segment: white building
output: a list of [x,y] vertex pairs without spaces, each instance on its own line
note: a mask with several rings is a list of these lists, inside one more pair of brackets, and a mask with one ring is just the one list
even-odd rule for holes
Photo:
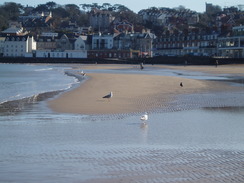
[[220,56],[230,58],[244,58],[244,26],[235,26],[237,27],[233,27],[233,36],[225,37],[219,37],[218,42],[218,56]]
[[87,51],[85,50],[71,50],[59,51],[43,50],[36,50],[36,57],[39,58],[87,58]]
[[88,39],[87,38],[86,36],[79,36],[74,43],[74,50],[84,50],[82,51],[86,50],[86,45],[84,40]]
[[155,55],[182,56],[186,55],[205,56],[215,56],[217,53],[217,47],[218,35],[217,33],[213,33],[211,34],[189,34],[187,35],[183,34],[166,36],[157,38],[154,42],[154,48]]
[[29,57],[33,50],[36,50],[36,43],[33,37],[27,36],[7,36],[4,43],[3,56],[6,57],[25,57],[27,53],[28,56],[29,54],[28,58]]
[[36,50],[36,57],[39,58],[87,58],[87,54],[86,45],[84,39],[87,39],[83,36],[79,36],[75,41],[73,44],[74,44],[73,48],[75,49],[71,50],[66,50],[62,51],[56,50],[55,51],[49,50]]
[[112,49],[113,47],[113,35],[103,35],[99,34],[97,35],[93,35],[92,40],[92,49]]

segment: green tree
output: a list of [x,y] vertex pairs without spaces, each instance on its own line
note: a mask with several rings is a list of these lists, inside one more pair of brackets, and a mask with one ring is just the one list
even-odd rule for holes
[[23,12],[23,6],[20,4],[15,3],[11,2],[7,3],[5,3],[3,7],[3,8],[5,12],[5,16],[6,14],[8,19],[9,18],[11,20],[17,20],[18,16]]
[[119,4],[115,4],[114,6],[113,4],[113,9],[118,12],[125,11],[132,11],[130,9],[123,5]]
[[109,3],[104,3],[103,2],[102,7],[104,10],[108,10],[113,6]]
[[49,10],[53,10],[53,9],[57,8],[57,4],[55,2],[51,1],[49,2],[47,2],[46,5],[47,6]]
[[18,19],[19,15],[24,12],[23,7],[21,4],[16,4],[18,3],[9,2],[11,3],[5,3],[2,5],[0,5],[0,29],[3,30],[7,28],[8,26],[9,21],[16,21]]
[[[8,25],[6,24],[8,23],[6,18],[2,15],[0,15],[0,30],[2,30],[6,29]],[[1,7],[0,9],[1,11]]]
[[47,5],[45,4],[40,4],[32,11],[37,12],[44,12],[49,11],[49,9]]
[[82,26],[88,26],[89,24],[89,18],[87,14],[86,13],[82,13],[78,18],[76,21],[77,23],[77,25]]
[[69,15],[71,19],[75,19],[78,18],[81,13],[79,6],[78,6],[74,4],[67,4],[66,6],[65,4],[65,9]]
[[56,18],[65,18],[69,16],[70,15],[69,12],[65,11],[67,10],[61,7],[57,7],[59,8],[56,8],[52,10],[54,20]]
[[90,11],[91,9],[91,5],[89,4],[81,4],[78,6],[81,6],[84,11]]

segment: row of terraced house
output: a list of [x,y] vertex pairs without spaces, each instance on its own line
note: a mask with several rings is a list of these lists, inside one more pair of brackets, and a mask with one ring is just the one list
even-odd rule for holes
[[232,32],[225,34],[219,34],[214,32],[210,34],[194,34],[194,33],[186,35],[182,34],[177,35],[165,36],[155,39],[154,44],[154,55],[182,56],[184,55],[205,56],[217,57],[234,58],[244,58],[244,26],[237,26],[232,28]]
[[140,57],[145,56],[152,57],[152,50],[153,40],[155,39],[155,35],[149,32],[135,33],[102,34],[84,35],[75,36],[74,34],[69,35],[47,32],[42,34],[35,37],[30,36],[22,32],[20,34],[20,28],[12,28],[2,32],[2,37],[0,37],[0,52],[3,57],[27,57],[50,58],[119,58],[124,59],[136,57]]
[[239,26],[237,27],[233,27],[232,33],[228,35],[222,35],[214,32],[210,34],[190,34],[186,35],[182,34],[157,37],[149,31],[145,31],[140,33],[128,33],[102,34],[97,34],[81,36],[77,36],[54,33],[42,33],[41,35],[34,37],[30,36],[22,32],[20,28],[14,28],[3,31],[0,40],[0,54],[4,57],[32,57],[55,58],[118,58],[123,59],[143,57],[150,57],[162,55],[173,56],[193,55],[198,56],[212,56],[232,58],[244,58],[244,26]]

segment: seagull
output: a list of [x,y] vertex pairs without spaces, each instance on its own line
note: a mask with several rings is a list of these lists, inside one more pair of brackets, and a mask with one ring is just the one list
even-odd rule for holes
[[83,69],[80,74],[83,76],[87,75],[86,74],[86,73],[83,72]]
[[147,127],[147,125],[146,121],[148,120],[148,116],[147,111],[145,114],[140,117],[142,118],[140,118],[143,122],[141,125],[142,128]]
[[183,87],[183,83],[181,81],[180,86]]
[[108,98],[109,99],[113,97],[113,93],[111,91],[109,94],[103,97],[104,98]]
[[148,116],[147,112],[143,115],[142,115],[140,119],[143,121],[147,121],[148,120]]

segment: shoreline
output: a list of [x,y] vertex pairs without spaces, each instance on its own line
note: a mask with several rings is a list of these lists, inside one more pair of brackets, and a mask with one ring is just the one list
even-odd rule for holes
[[49,91],[45,92],[30,96],[31,97],[26,97],[18,99],[6,101],[0,103],[0,114],[13,114],[21,111],[27,107],[36,103],[39,102],[47,100],[53,98],[59,94],[63,92],[65,92],[65,90],[57,90],[55,91]]
[[202,56],[157,56],[159,57],[145,58],[113,58],[115,59],[107,58],[49,58],[27,57],[0,57],[0,63],[30,63],[28,64],[40,63],[51,64],[49,63],[56,64],[97,64],[95,63],[102,64],[139,64],[143,62],[145,64],[176,64],[185,65],[185,60],[190,65],[215,65],[216,61],[217,58],[219,65],[232,64],[242,64],[244,63],[244,59],[242,58],[218,58]]
[[[174,101],[176,97],[190,94],[229,91],[237,91],[238,87],[231,86],[223,82],[217,81],[211,81],[191,79],[181,78],[182,77],[169,76],[147,75],[146,73],[134,74],[126,74],[96,73],[88,73],[88,79],[77,88],[62,94],[58,97],[48,102],[48,106],[54,111],[60,113],[88,114],[88,115],[111,114],[136,113],[139,112],[151,111],[155,109],[169,106]],[[81,68],[86,69],[128,69],[129,66],[119,65],[110,65],[102,66],[98,65],[94,66],[90,65],[85,65]],[[158,66],[159,68],[163,67],[173,69],[187,69],[190,71],[200,71],[195,68],[176,66]],[[111,90],[114,95],[110,100],[101,98],[108,94]],[[180,86],[180,82],[183,82],[183,87]],[[155,67],[154,65],[149,67]]]

